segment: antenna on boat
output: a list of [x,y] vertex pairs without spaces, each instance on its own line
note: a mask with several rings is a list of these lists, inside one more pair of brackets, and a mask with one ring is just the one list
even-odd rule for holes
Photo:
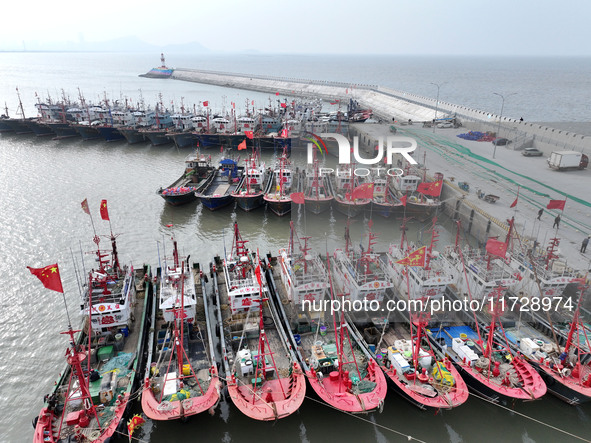
[[[19,103],[19,107],[21,112],[22,118],[24,119],[26,118],[25,115],[24,110],[21,99],[20,94],[18,87],[16,87],[16,90]],[[17,113],[18,115],[18,112]]]

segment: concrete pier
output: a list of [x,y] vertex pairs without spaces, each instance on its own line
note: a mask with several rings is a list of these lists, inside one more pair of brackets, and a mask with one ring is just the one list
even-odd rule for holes
[[452,115],[458,118],[466,130],[473,130],[497,132],[500,120],[500,130],[498,136],[507,138],[513,141],[511,148],[518,149],[533,145],[548,155],[554,150],[574,150],[591,154],[591,136],[578,134],[568,130],[559,129],[533,123],[524,122],[504,116],[501,118],[497,115],[451,103],[392,89],[376,85],[326,81],[318,80],[231,73],[181,68],[176,68],[170,78],[174,79],[234,88],[292,96],[311,96],[333,101],[337,99],[347,103],[351,97],[359,102],[362,107],[371,109],[376,116],[387,122],[395,120],[406,122],[410,119],[414,122],[432,121],[435,117],[435,110],[438,109],[437,116]]

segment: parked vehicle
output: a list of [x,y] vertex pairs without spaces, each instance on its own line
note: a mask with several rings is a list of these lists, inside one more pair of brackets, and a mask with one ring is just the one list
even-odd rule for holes
[[531,147],[529,148],[525,148],[522,152],[521,154],[524,156],[542,156],[543,154],[544,153],[536,148]]
[[572,169],[579,169],[581,170],[587,168],[589,160],[586,155],[575,151],[554,151],[547,160],[549,168],[560,171]]
[[492,143],[497,146],[504,146],[511,143],[511,141],[505,138],[497,138],[493,140]]

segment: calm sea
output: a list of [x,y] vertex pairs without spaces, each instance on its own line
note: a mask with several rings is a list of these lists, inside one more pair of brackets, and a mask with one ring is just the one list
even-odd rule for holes
[[[0,135],[0,281],[2,308],[0,312],[0,442],[31,441],[32,435],[31,419],[39,412],[44,394],[49,392],[62,367],[65,342],[59,333],[67,324],[60,294],[45,290],[26,268],[59,262],[67,300],[76,324],[79,295],[71,257],[90,259],[92,231],[88,216],[81,211],[80,204],[87,197],[100,235],[108,234],[108,224],[98,218],[99,200],[107,198],[114,232],[119,233],[119,249],[124,262],[158,264],[158,245],[166,244],[174,233],[183,253],[206,265],[215,254],[222,254],[234,220],[238,221],[244,237],[263,252],[274,252],[287,244],[290,218],[281,219],[263,210],[247,214],[229,209],[211,214],[195,204],[177,208],[168,207],[154,191],[174,181],[183,171],[183,160],[191,151],[121,143],[83,142],[79,140],[54,141],[30,136]],[[583,121],[591,87],[591,63],[589,59],[505,59],[401,57],[332,57],[251,55],[182,57],[170,55],[168,64],[174,66],[381,84],[434,97],[436,90],[429,82],[443,83],[440,99],[494,111],[500,106],[491,92],[517,92],[505,106],[506,114],[534,120]],[[251,442],[273,440],[300,442],[339,441],[408,441],[391,430],[428,442],[517,441],[530,442],[567,441],[571,438],[511,412],[521,413],[591,439],[590,406],[570,407],[551,397],[536,402],[509,404],[507,410],[473,399],[455,410],[434,415],[417,411],[393,393],[389,393],[383,413],[353,419],[308,399],[298,413],[274,424],[254,422],[242,416],[231,404],[223,402],[214,415],[197,416],[187,423],[148,423],[137,437],[153,443],[190,440]],[[187,105],[208,99],[215,107],[254,100],[262,106],[270,100],[267,95],[183,82],[137,78],[139,74],[158,64],[158,55],[110,54],[0,54],[0,98],[14,115],[18,86],[27,114],[34,114],[35,92],[40,96],[78,95],[78,86],[87,99],[96,101],[106,93],[110,98],[139,100],[140,91],[146,101],[153,104],[161,92],[165,104]],[[309,215],[295,213],[293,217],[300,232],[312,236],[312,246],[319,252],[329,251],[342,241],[344,220],[336,215],[320,222]],[[375,220],[373,231],[380,233],[379,250],[399,238],[398,221]],[[351,235],[355,244],[367,242],[366,222],[353,223]],[[414,223],[408,236],[418,242],[426,235],[430,223]],[[452,241],[451,222],[441,219],[442,245]],[[268,152],[264,158],[271,163],[274,154]],[[213,149],[212,157],[221,155]]]

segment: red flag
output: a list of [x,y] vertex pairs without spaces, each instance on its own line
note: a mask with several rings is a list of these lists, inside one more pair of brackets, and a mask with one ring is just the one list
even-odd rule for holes
[[255,269],[255,273],[259,286],[263,286],[262,285],[261,271],[260,262]]
[[145,423],[145,419],[141,417],[142,416],[136,414],[129,420],[128,425],[128,436],[130,437],[130,441],[135,429],[136,429]]
[[281,94],[278,92],[276,92],[275,95],[278,96]]
[[45,288],[59,292],[63,293],[63,289],[59,272],[58,263],[50,265],[43,268],[35,268],[27,267],[33,275],[34,275],[41,281]]
[[303,192],[296,192],[298,193],[294,193],[290,194],[290,197],[293,203],[299,204],[303,204],[305,203],[304,194]]
[[562,211],[564,211],[565,204],[566,202],[566,198],[563,202],[563,200],[550,200],[550,201],[547,206],[547,209],[559,209]]
[[254,106],[254,100],[252,100],[251,105]]
[[280,103],[280,105],[282,108],[286,108],[287,106],[287,104],[285,103]]
[[249,139],[253,139],[254,137],[254,132],[252,131],[244,131],[244,135]]
[[100,214],[102,219],[105,220],[109,220],[109,218],[107,206],[107,200],[103,199],[101,202],[100,209]]
[[90,215],[90,213],[87,200],[86,198],[81,204],[82,210],[89,215]]
[[207,107],[209,104],[209,102],[208,101],[204,101],[203,104],[203,106]]
[[245,139],[238,145],[237,149],[240,150],[248,149],[247,148],[246,143],[246,139]]
[[486,250],[489,254],[497,256],[503,258],[506,256],[507,244],[501,241],[492,238],[487,241],[486,246]]
[[403,259],[396,261],[397,264],[412,266],[424,267],[425,263],[426,255],[426,246],[424,246],[419,249],[413,252]]
[[352,194],[352,198],[355,199],[369,199],[373,198],[373,190],[374,184],[372,183],[365,183],[353,189]]
[[443,182],[442,180],[438,180],[440,181],[425,183],[425,182],[418,184],[417,191],[426,195],[436,197],[440,196]]
[[407,197],[405,194],[404,196],[400,198],[400,201],[404,207],[406,207],[407,201]]
[[518,185],[518,190],[515,201],[510,205],[510,208],[512,208],[516,206],[518,202],[520,188]]
[[166,227],[173,227],[173,224],[166,224]]
[[287,137],[288,137],[288,130],[286,129],[284,129],[281,131],[281,135],[280,136],[284,138]]

